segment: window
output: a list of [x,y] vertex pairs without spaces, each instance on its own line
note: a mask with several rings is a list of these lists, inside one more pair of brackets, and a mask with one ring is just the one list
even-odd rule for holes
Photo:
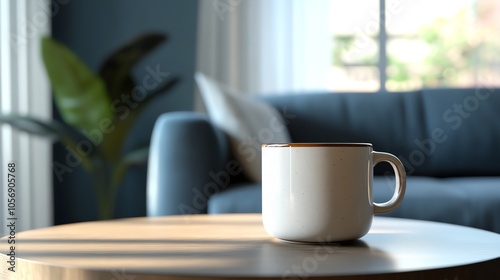
[[404,91],[422,88],[453,87],[473,87],[481,85],[500,86],[500,21],[500,1],[492,0],[421,0],[417,1],[403,0],[366,0],[338,1],[330,0],[330,31],[332,35],[333,45],[331,52],[331,62],[329,88],[335,91]]
[[[0,114],[30,115],[50,120],[51,110],[50,85],[45,75],[40,54],[39,38],[49,32],[50,28],[49,1],[43,0],[19,0],[15,1],[0,1]],[[52,225],[52,191],[51,142],[16,130],[7,125],[0,124],[0,192],[0,201],[3,209],[0,215],[0,236],[7,235],[9,229],[6,225],[12,222],[7,218],[17,218],[16,225],[17,231],[43,227]],[[7,166],[15,164],[15,204],[13,212],[7,211],[7,197],[8,191],[7,176]]]

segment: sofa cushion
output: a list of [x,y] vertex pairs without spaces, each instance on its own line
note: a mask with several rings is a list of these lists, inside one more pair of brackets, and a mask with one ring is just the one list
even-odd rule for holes
[[[497,200],[500,196],[500,177],[475,177],[437,178],[412,176],[407,178],[407,190],[402,204],[395,211],[385,214],[388,216],[437,221],[463,225],[480,228],[493,231],[500,233],[500,216],[494,213],[500,213],[500,205]],[[391,191],[392,184],[382,176],[376,176],[374,179],[374,200],[380,202],[386,200]]]
[[[461,177],[441,179],[428,177],[410,176],[407,180],[407,188],[404,200],[398,208],[384,216],[436,221],[463,225],[480,228],[500,233],[500,216],[494,213],[500,213],[500,205],[497,200],[500,195],[500,177],[475,177],[465,178]],[[213,214],[224,213],[261,213],[262,190],[260,184],[243,184],[214,195],[209,199],[209,213]],[[388,179],[384,176],[375,176],[373,194],[375,202],[383,202],[389,199],[394,188],[392,177]]]
[[196,80],[209,115],[214,124],[226,133],[229,137],[233,155],[243,168],[243,172],[251,179],[256,182],[261,181],[261,145],[268,143],[289,143],[291,140],[284,122],[280,114],[277,110],[266,103],[242,97],[241,95],[233,94],[230,89],[205,76],[201,73],[196,73]]
[[261,185],[256,183],[244,183],[232,186],[223,192],[212,195],[209,200],[208,205],[208,214],[234,213],[262,213],[262,196]]
[[[499,116],[500,104],[500,89],[481,88],[473,89],[458,89],[422,90],[422,108],[425,112],[424,122],[426,126],[427,135],[419,135],[419,139],[430,138],[431,131],[435,129],[442,129],[446,138],[442,143],[435,143],[435,148],[424,164],[427,171],[435,170],[437,176],[500,176],[500,163],[498,159],[500,152],[500,120]],[[413,142],[412,148],[418,148]]]
[[368,142],[373,144],[375,150],[392,153],[401,159],[409,175],[417,175],[439,177],[468,176],[500,176],[500,165],[497,158],[500,153],[500,127],[497,116],[500,105],[500,89],[460,89],[428,90],[400,93],[354,93],[346,94],[316,93],[282,96],[272,96],[263,98],[275,107],[295,116],[288,121],[288,129],[293,142]]

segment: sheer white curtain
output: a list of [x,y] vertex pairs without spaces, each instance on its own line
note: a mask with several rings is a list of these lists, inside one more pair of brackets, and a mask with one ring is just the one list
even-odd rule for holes
[[198,47],[197,70],[242,92],[280,94],[308,90],[324,90],[328,87],[327,77],[330,63],[331,37],[329,33],[328,0],[201,0],[199,10]]
[[[45,75],[40,52],[40,37],[50,31],[50,0],[24,0],[8,1],[1,0],[0,5],[0,108],[2,113],[26,114],[47,119],[51,119],[51,110],[50,87]],[[0,236],[8,234],[6,225],[15,220],[16,232],[51,225],[53,220],[52,193],[51,144],[45,140],[22,133],[12,129],[7,125],[0,125]],[[11,162],[15,164],[15,215],[11,216],[8,211],[8,166]],[[7,218],[18,218],[11,221]]]

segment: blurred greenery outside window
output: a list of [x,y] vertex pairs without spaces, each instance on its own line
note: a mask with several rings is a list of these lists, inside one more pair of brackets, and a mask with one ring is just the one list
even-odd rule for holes
[[[332,40],[331,72],[329,76],[330,90],[337,91],[373,92],[378,91],[407,91],[428,88],[500,86],[500,0],[421,0],[417,1],[405,0],[363,0],[341,1],[331,0],[330,5],[331,12],[330,25]],[[380,26],[381,13],[385,19],[385,25]]]

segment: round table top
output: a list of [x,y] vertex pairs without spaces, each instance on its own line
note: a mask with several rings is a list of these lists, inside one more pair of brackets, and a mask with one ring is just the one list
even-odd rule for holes
[[69,224],[16,233],[15,256],[15,272],[7,270],[11,265],[5,251],[7,238],[2,238],[2,248],[0,256],[0,279],[137,279],[204,279],[226,277],[234,278],[295,279],[311,279],[317,277],[348,279],[355,276],[359,279],[394,279],[411,276],[415,279],[489,279],[493,276],[500,276],[500,234],[461,226],[440,223],[393,218],[375,217],[370,232],[359,240],[350,243],[316,244],[295,244],[282,242],[268,235],[263,228],[260,214],[228,214],[224,215],[203,215],[136,218]]

